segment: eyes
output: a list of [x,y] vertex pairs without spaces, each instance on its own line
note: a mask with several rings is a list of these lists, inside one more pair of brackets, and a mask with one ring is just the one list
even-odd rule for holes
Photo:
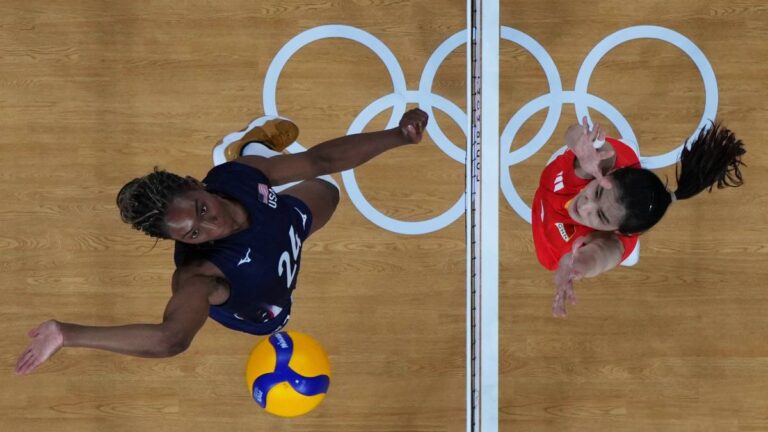
[[[603,223],[607,225],[611,225],[611,222],[605,214],[602,208],[598,208],[596,213],[599,220]],[[605,189],[602,186],[598,185],[595,190],[593,197],[595,203],[599,203]]]
[[[598,209],[597,214],[597,215],[601,222],[605,224],[610,224],[610,220],[608,218],[602,210],[603,209]],[[603,193],[604,189],[602,186],[598,185],[596,189],[595,190],[594,196],[595,202],[599,202],[600,199]]]
[[[200,216],[203,216],[208,213],[208,209],[207,204],[203,203],[203,204],[199,206],[199,208],[198,212]],[[200,233],[199,229],[195,228],[191,233],[191,239],[197,239]]]

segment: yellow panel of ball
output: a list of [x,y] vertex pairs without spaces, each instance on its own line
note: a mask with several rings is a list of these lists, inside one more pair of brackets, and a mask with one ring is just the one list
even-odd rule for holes
[[293,331],[276,333],[259,342],[252,351],[246,365],[246,383],[253,399],[269,413],[284,417],[293,417],[305,414],[317,407],[324,398],[330,383],[331,372],[328,357],[321,345],[313,338],[305,334]]

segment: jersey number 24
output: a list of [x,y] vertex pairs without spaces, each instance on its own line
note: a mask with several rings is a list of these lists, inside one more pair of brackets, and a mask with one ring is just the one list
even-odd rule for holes
[[285,271],[286,273],[286,288],[290,288],[296,275],[297,269],[297,263],[301,247],[301,241],[299,237],[295,232],[293,227],[290,227],[288,234],[290,239],[291,247],[291,255],[288,251],[284,251],[281,255],[278,264],[278,273],[281,277]]

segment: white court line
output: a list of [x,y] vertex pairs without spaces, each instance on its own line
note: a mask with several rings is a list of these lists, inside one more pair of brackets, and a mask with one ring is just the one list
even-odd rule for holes
[[467,79],[466,88],[467,120],[466,133],[465,191],[466,267],[466,356],[466,432],[473,432],[472,374],[473,365],[472,360],[473,353],[472,346],[472,312],[471,308],[472,300],[472,294],[471,290],[473,277],[472,248],[471,240],[472,236],[472,219],[471,214],[472,198],[472,138],[474,130],[473,125],[472,106],[473,102],[472,87],[472,31],[473,27],[472,16],[473,0],[466,0],[466,75]]
[[482,28],[481,51],[481,110],[482,114],[481,123],[482,138],[481,145],[481,160],[482,174],[480,179],[481,201],[481,222],[480,239],[483,258],[480,264],[481,284],[481,305],[482,311],[480,324],[482,345],[480,368],[481,378],[481,406],[480,419],[482,432],[497,432],[499,427],[499,306],[499,186],[500,170],[499,155],[500,149],[499,136],[499,57],[500,33],[499,0],[482,0],[481,17]]
[[[466,209],[467,227],[467,432],[497,432],[499,428],[499,342],[499,311],[498,307],[499,265],[499,180],[500,176],[499,103],[499,52],[500,36],[499,0],[478,0],[479,4],[480,29],[480,120],[480,187],[476,197],[472,194],[474,185],[472,159],[474,152],[471,144],[474,140],[475,115],[468,115],[469,127],[467,151]],[[468,113],[473,113],[472,72],[472,9],[476,2],[468,0],[467,5],[467,77]],[[479,201],[479,239],[473,228],[472,206],[473,200]],[[479,250],[475,249],[475,256],[479,261],[479,269],[473,260],[473,233],[479,244]],[[473,280],[474,272],[478,274],[479,280]],[[473,327],[473,317],[479,317],[479,324],[476,319]],[[479,363],[473,360],[474,355],[478,356]],[[474,281],[475,293],[471,292]],[[473,335],[476,346],[472,346]],[[473,301],[476,309],[472,310]]]

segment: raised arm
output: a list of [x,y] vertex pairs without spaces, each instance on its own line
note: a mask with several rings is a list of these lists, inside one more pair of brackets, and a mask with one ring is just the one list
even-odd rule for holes
[[105,327],[81,325],[50,320],[43,323],[29,332],[30,342],[27,348],[18,359],[15,371],[19,374],[29,373],[52,356],[63,347],[95,348],[138,357],[168,357],[176,355],[187,349],[195,335],[203,325],[208,315],[209,297],[217,286],[216,278],[206,271],[208,266],[216,268],[211,264],[203,262],[177,270],[173,277],[173,294],[166,307],[161,324],[135,324]]
[[428,114],[418,109],[414,109],[405,113],[401,119],[397,128],[382,131],[349,135],[330,140],[317,145],[304,152],[293,154],[280,155],[270,158],[251,156],[240,157],[235,161],[255,167],[264,173],[275,186],[295,181],[306,180],[322,175],[334,173],[354,168],[384,152],[397,147],[420,142],[428,121]]
[[557,317],[566,317],[566,302],[576,304],[576,299],[573,289],[573,282],[580,279],[594,277],[616,267],[620,262],[624,252],[623,244],[614,233],[595,231],[588,235],[575,240],[573,251],[563,256],[560,260],[558,268],[555,274],[555,293],[552,306],[553,315]]

